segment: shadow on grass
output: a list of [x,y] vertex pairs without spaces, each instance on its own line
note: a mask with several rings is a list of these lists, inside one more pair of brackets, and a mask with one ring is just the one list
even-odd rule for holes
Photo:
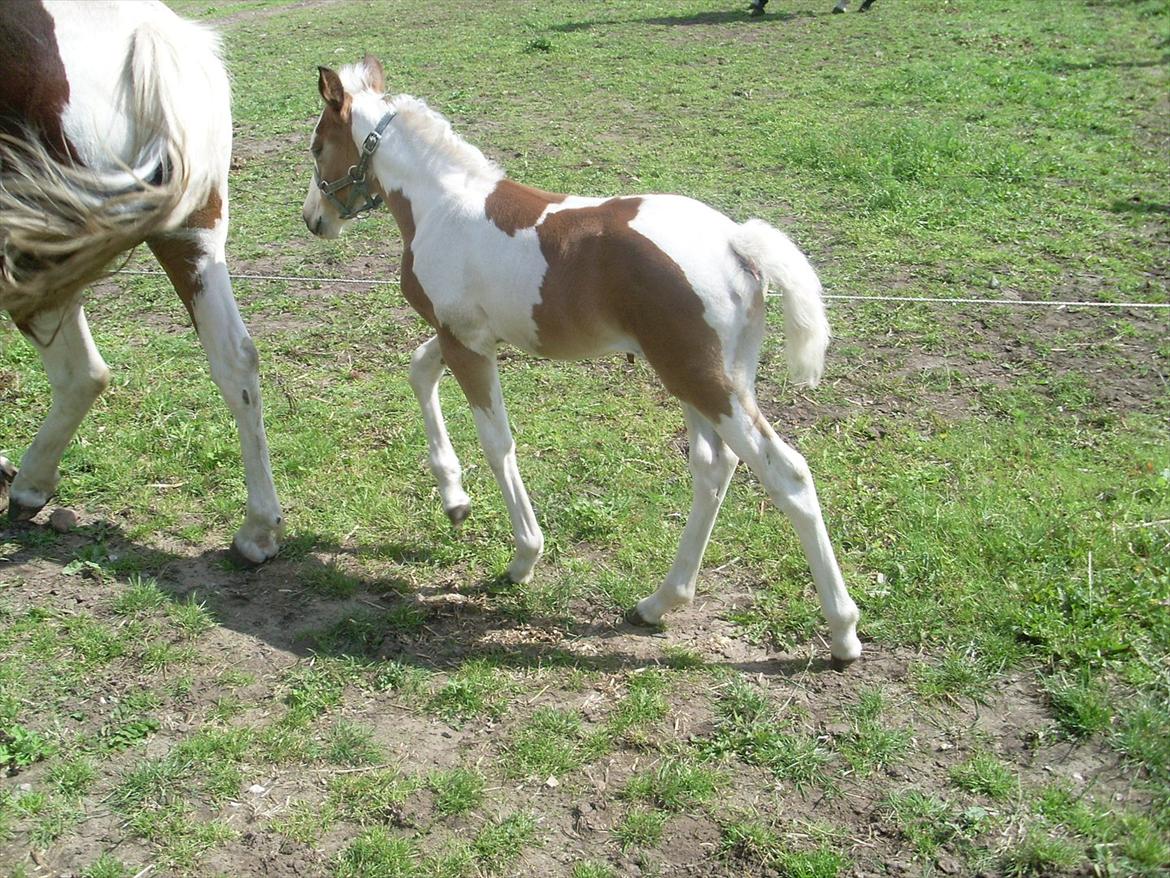
[[[175,602],[194,599],[206,605],[222,627],[298,656],[320,655],[364,661],[392,660],[434,671],[452,671],[475,659],[512,670],[561,667],[612,673],[669,664],[656,656],[640,655],[630,649],[631,639],[656,636],[654,631],[628,625],[618,612],[588,621],[544,616],[524,608],[524,589],[498,577],[469,581],[444,573],[419,587],[396,575],[342,575],[347,557],[406,564],[431,562],[435,556],[422,544],[342,545],[319,534],[304,533],[291,540],[279,556],[261,567],[242,568],[222,549],[177,553],[135,542],[115,523],[96,521],[63,535],[40,523],[0,526],[0,541],[20,546],[0,566],[0,578],[11,564],[31,563],[32,570],[22,576],[33,591],[46,582],[48,600],[60,603],[60,577],[78,576],[96,582],[92,589],[79,584],[78,591],[113,592],[137,577],[148,577]],[[831,671],[829,660],[780,658],[708,664],[746,673],[784,676]],[[569,643],[589,645],[583,652],[565,647]],[[93,603],[96,598],[87,597],[77,603]]]
[[771,12],[759,17],[751,17],[748,12],[748,1],[744,0],[743,4],[732,4],[738,7],[732,10],[704,12],[688,14],[619,19],[618,18],[571,22],[550,26],[550,30],[560,33],[571,33],[591,30],[596,27],[620,25],[643,24],[666,26],[688,26],[721,25],[739,22],[754,25],[770,23],[782,23],[804,18],[818,17],[816,12]]

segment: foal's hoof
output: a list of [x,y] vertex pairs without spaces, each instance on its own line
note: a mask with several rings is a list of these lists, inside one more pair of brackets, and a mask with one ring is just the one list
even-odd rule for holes
[[624,615],[624,621],[632,626],[653,631],[662,631],[666,627],[660,622],[651,622],[645,619],[639,611],[636,604],[628,610]]
[[470,511],[470,504],[461,504],[461,505],[445,510],[448,517],[454,529],[459,529],[463,523],[468,518]]
[[7,498],[9,491],[9,486],[16,477],[17,471],[15,467],[5,458],[0,455],[0,508],[2,508],[3,501]]
[[10,523],[25,523],[31,521],[42,509],[44,505],[32,506],[27,506],[17,501],[14,497],[9,496],[8,517]]
[[830,662],[831,669],[837,672],[844,672],[853,664],[857,661],[857,658],[839,658],[832,655]]
[[[237,537],[232,540],[227,554],[232,563],[239,567],[249,569],[259,567],[276,554],[268,555],[258,549],[254,549],[250,552],[245,549]],[[254,556],[259,553],[259,558]]]

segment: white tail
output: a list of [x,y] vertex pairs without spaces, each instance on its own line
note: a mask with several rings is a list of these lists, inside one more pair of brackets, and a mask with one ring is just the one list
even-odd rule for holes
[[169,14],[162,22],[145,21],[136,28],[127,70],[128,115],[135,129],[137,148],[132,164],[120,163],[117,170],[94,170],[53,155],[32,130],[18,136],[0,135],[0,309],[9,310],[18,321],[69,300],[82,288],[97,278],[115,256],[142,242],[148,236],[178,225],[223,182],[230,145],[230,122],[207,117],[204,107],[229,106],[228,84],[213,33]]
[[831,335],[821,296],[822,287],[817,274],[804,255],[785,234],[761,220],[753,219],[741,225],[731,241],[732,247],[740,256],[759,269],[766,281],[774,283],[782,290],[785,328],[785,346],[790,373],[797,382],[816,387],[823,372],[824,357]]

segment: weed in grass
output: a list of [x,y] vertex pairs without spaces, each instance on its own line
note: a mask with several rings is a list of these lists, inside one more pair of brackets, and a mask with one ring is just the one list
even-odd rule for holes
[[578,768],[588,760],[597,757],[605,748],[605,736],[588,736],[585,731],[578,712],[541,707],[515,734],[505,749],[504,773],[509,777],[535,777],[542,779],[552,776],[558,778]]
[[656,846],[661,839],[665,824],[669,816],[666,812],[650,809],[635,805],[629,810],[615,829],[614,832],[624,851],[634,848],[646,848]]
[[912,687],[922,696],[933,699],[946,699],[957,703],[963,698],[981,703],[990,689],[998,669],[981,656],[969,649],[963,650],[950,649],[935,663],[916,663],[911,670]]
[[1114,746],[1131,761],[1144,767],[1152,779],[1164,789],[1170,789],[1170,700],[1155,693],[1131,707],[1114,739]]
[[1081,851],[1067,839],[1052,834],[1043,827],[1034,826],[1028,828],[1022,837],[1009,846],[1001,855],[999,864],[1003,875],[1013,878],[1031,878],[1059,873],[1074,869],[1084,861]]
[[142,577],[136,574],[130,577],[126,589],[115,598],[112,608],[115,615],[134,617],[145,615],[165,606],[170,602],[168,597],[159,587],[154,579]]
[[1083,739],[1106,731],[1110,726],[1113,714],[1108,690],[1104,683],[1094,677],[1089,668],[1082,668],[1075,675],[1061,674],[1048,678],[1044,684],[1057,724],[1063,733],[1072,739]]
[[919,853],[932,858],[939,848],[958,836],[962,829],[957,815],[948,803],[935,797],[924,794],[916,790],[891,793],[887,801],[886,810],[889,817],[897,826],[901,833]]
[[381,827],[371,827],[356,838],[340,854],[333,874],[335,878],[413,878],[416,874],[417,853],[411,839],[394,836]]
[[360,584],[357,578],[349,574],[333,563],[327,563],[322,565],[312,564],[300,577],[301,581],[310,592],[322,597],[340,599],[352,597],[358,591]]
[[593,861],[582,861],[574,864],[570,872],[569,878],[617,878],[617,874],[612,867],[607,864]]
[[1170,862],[1170,843],[1164,830],[1151,817],[1093,804],[1063,785],[1053,785],[1040,791],[1034,804],[1035,811],[1052,825],[1062,828],[1089,843],[1089,858],[1103,874],[1120,874],[1138,876],[1157,876],[1165,863]]
[[217,624],[215,618],[203,602],[199,601],[196,595],[192,593],[183,601],[170,604],[167,609],[168,615],[179,630],[186,636],[192,638],[209,630]]
[[424,669],[407,665],[392,659],[377,664],[374,669],[371,683],[378,691],[395,691],[412,700],[420,698],[427,689],[429,673]]
[[648,670],[632,675],[628,681],[628,692],[619,703],[608,720],[608,727],[613,736],[622,735],[633,729],[643,729],[663,719],[668,714],[668,707],[665,696],[671,685],[667,677],[658,671]]
[[422,781],[415,777],[406,777],[391,769],[334,775],[328,780],[329,801],[341,817],[364,824],[393,822],[401,816],[404,803],[423,786]]
[[440,815],[447,816],[462,814],[479,807],[483,803],[486,781],[482,774],[472,769],[456,768],[446,771],[432,772],[427,779],[427,785],[435,794],[434,808]]
[[306,718],[312,718],[320,715],[340,702],[345,686],[345,679],[336,672],[336,667],[322,665],[314,666],[300,666],[286,676],[289,691],[286,699],[293,713]]
[[81,872],[81,878],[132,878],[134,870],[127,866],[123,862],[108,854],[103,854]]
[[0,769],[21,769],[46,758],[52,754],[53,748],[43,736],[18,724],[11,724],[0,728]]
[[48,775],[49,780],[62,795],[70,799],[77,799],[90,790],[98,775],[92,758],[84,754],[80,754],[63,761],[56,762],[49,768]]
[[373,729],[342,719],[335,724],[328,734],[325,746],[325,756],[331,763],[350,767],[376,764],[384,760],[382,751],[373,741]]
[[746,683],[732,683],[721,693],[716,706],[720,719],[712,738],[703,745],[703,751],[711,755],[733,754],[746,763],[770,769],[777,778],[789,781],[802,790],[809,786],[827,786],[831,784],[826,768],[832,755],[821,742],[798,730],[781,728],[766,700]]
[[335,803],[328,801],[320,803],[303,801],[297,801],[290,804],[287,811],[281,816],[271,820],[268,825],[277,833],[311,847],[315,846],[320,839],[335,823],[338,815]]
[[481,869],[491,875],[507,874],[506,870],[518,860],[525,848],[534,842],[536,827],[535,819],[529,814],[519,811],[498,822],[491,823],[479,832],[471,846],[476,861]]
[[980,751],[967,760],[952,767],[949,773],[951,781],[960,788],[973,793],[985,795],[996,801],[1006,801],[1019,791],[1019,782],[1015,774],[994,755],[988,752]]
[[476,873],[476,859],[471,844],[463,841],[454,841],[446,844],[439,852],[423,857],[419,864],[417,872],[419,878],[468,878]]
[[706,661],[701,655],[694,651],[678,645],[669,644],[663,648],[663,664],[673,670],[697,670],[706,667]]
[[859,692],[859,703],[847,712],[852,728],[839,738],[837,746],[858,776],[865,776],[880,768],[886,767],[900,761],[910,747],[911,737],[909,730],[885,728],[880,721],[885,708],[885,698],[881,690],[875,687],[866,687]]
[[160,864],[171,871],[185,871],[194,867],[202,856],[213,848],[237,837],[236,831],[223,822],[215,820],[205,822],[198,819],[190,807],[183,803],[171,803],[157,809],[143,809],[128,815],[127,824],[135,834],[157,845]]
[[654,769],[630,779],[623,790],[623,796],[632,800],[643,802],[669,812],[679,812],[693,808],[710,800],[726,780],[721,773],[709,766],[682,756],[666,758]]
[[476,660],[465,663],[429,700],[428,709],[448,722],[463,720],[482,715],[497,717],[503,712],[503,700],[509,683],[497,668],[481,660]]

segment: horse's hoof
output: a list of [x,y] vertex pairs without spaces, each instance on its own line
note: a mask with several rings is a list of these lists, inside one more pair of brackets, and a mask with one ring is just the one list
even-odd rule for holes
[[232,542],[228,550],[228,556],[234,565],[249,569],[258,567],[270,559],[266,557],[257,559],[246,553],[241,546],[237,538],[233,538]]
[[837,672],[844,672],[853,664],[857,661],[857,658],[839,658],[835,656],[831,657],[830,665],[831,669]]
[[36,506],[27,506],[19,502],[14,498],[9,495],[8,516],[9,522],[14,524],[30,522],[40,512],[44,504]]
[[645,619],[639,611],[636,604],[628,610],[624,615],[624,621],[628,624],[635,627],[655,631],[659,631],[664,630],[665,626],[660,622],[651,622]]
[[459,529],[470,513],[470,504],[461,504],[461,505],[445,510],[448,517],[454,529]]

